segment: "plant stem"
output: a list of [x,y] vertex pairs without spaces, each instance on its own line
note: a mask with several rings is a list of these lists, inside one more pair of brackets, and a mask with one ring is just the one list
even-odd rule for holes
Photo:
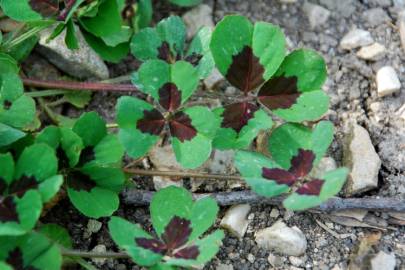
[[118,128],[118,124],[116,123],[110,123],[105,125],[107,126],[105,127],[110,128]]
[[34,27],[16,38],[5,44],[4,45],[4,49],[5,51],[9,51],[14,47],[18,45],[24,41],[35,35],[48,27],[50,25],[44,25],[40,26]]
[[188,177],[204,179],[213,180],[221,180],[242,181],[242,178],[238,176],[227,175],[215,174],[199,173],[193,172],[189,172],[167,171],[152,170],[136,169],[125,169],[124,167],[124,172],[128,173],[129,174],[145,176],[156,176],[177,177],[184,177],[182,178]]
[[[309,212],[324,213],[346,210],[360,209],[372,211],[405,212],[405,201],[392,198],[345,198],[333,197],[319,206],[308,210]],[[213,198],[217,201],[219,205],[224,206],[247,203],[254,204],[264,204],[280,206],[285,197],[283,196],[279,196],[271,198],[262,197],[251,191],[247,190],[245,191],[225,192],[193,194],[194,199],[200,199],[208,196]],[[148,205],[150,202],[155,192],[135,189],[128,189],[122,192],[124,202],[129,205]]]
[[76,250],[62,249],[61,253],[62,253],[63,256],[72,257],[91,258],[104,258],[123,259],[127,259],[131,257],[127,254],[122,252],[107,252],[103,253],[93,252],[80,251]]
[[41,97],[46,97],[60,95],[66,94],[71,92],[70,91],[64,90],[43,90],[41,91],[37,91],[25,92],[25,95],[32,97],[36,97],[34,98]]

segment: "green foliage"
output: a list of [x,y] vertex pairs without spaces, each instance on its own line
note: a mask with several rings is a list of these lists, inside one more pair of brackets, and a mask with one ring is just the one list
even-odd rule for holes
[[157,237],[155,238],[147,233],[137,224],[133,224],[119,217],[112,217],[109,223],[109,227],[110,233],[114,241],[118,246],[126,251],[137,264],[144,266],[151,266],[151,269],[173,269],[168,266],[193,267],[201,267],[213,257],[217,253],[224,235],[222,231],[218,230],[202,238],[199,237],[204,234],[215,221],[218,210],[218,206],[214,200],[210,198],[206,198],[193,202],[191,194],[184,189],[172,186],[161,190],[155,194],[152,200],[150,208],[152,221]]
[[194,6],[199,4],[203,1],[201,0],[170,0],[170,2],[179,6],[186,7]]

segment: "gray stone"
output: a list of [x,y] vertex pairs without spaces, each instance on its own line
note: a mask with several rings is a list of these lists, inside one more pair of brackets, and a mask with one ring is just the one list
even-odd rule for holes
[[365,60],[375,61],[379,60],[385,55],[386,51],[386,47],[378,43],[374,43],[371,45],[362,47],[356,54],[357,56],[358,57]]
[[234,269],[232,265],[226,264],[219,264],[216,268],[216,270],[232,270]]
[[201,27],[206,26],[213,28],[214,27],[214,23],[212,17],[212,9],[209,5],[203,4],[202,4],[198,6],[185,13],[182,17],[187,27],[187,36],[188,38],[192,38],[198,31]]
[[393,67],[389,66],[384,66],[377,71],[376,80],[377,86],[378,96],[382,97],[396,93],[400,91],[401,85],[396,72]]
[[327,7],[330,10],[334,12],[339,16],[345,17],[346,18],[351,16],[356,9],[355,4],[356,0],[338,0],[340,1],[332,0],[320,0],[320,4]]
[[268,257],[268,261],[270,264],[272,266],[276,268],[277,268],[281,267],[286,259],[283,257],[270,253]]
[[48,42],[46,41],[54,29],[48,29],[41,32],[39,42],[38,51],[53,64],[71,76],[81,79],[97,78],[102,79],[107,79],[109,76],[109,72],[107,67],[100,57],[89,47],[79,29],[76,29],[76,34],[78,41],[79,49],[75,50],[70,50],[65,43],[65,39],[66,31],[62,32],[58,37]]
[[[96,245],[92,250],[93,252],[98,253],[105,253],[107,250],[105,245],[99,244],[100,245]],[[108,258],[91,258],[92,262],[98,266],[101,266],[106,263],[107,259]]]
[[246,232],[249,222],[247,218],[248,213],[249,213],[251,208],[249,204],[242,204],[238,205],[235,205],[228,209],[220,224],[221,227],[227,230],[233,235],[239,238],[243,238]]
[[362,127],[356,124],[352,124],[349,132],[346,137],[346,145],[344,146],[343,159],[343,164],[351,170],[346,185],[346,194],[351,195],[360,193],[377,187],[378,181],[378,175],[381,165],[381,161],[372,144],[368,131]]
[[224,78],[217,68],[214,68],[211,73],[207,78],[205,78],[203,82],[204,82],[205,87],[209,90],[215,90],[219,84],[225,80]]
[[101,229],[102,225],[102,223],[98,221],[93,219],[89,219],[87,226],[87,230],[92,233],[96,233],[97,232]]
[[390,18],[385,11],[381,8],[372,8],[374,9],[370,9],[363,13],[363,18],[367,23],[369,25],[372,27],[374,27],[382,24],[386,22],[390,21]]
[[360,29],[354,29],[350,31],[341,39],[340,46],[343,49],[349,50],[368,45],[372,44],[374,41],[372,37],[371,36],[370,32]]
[[295,227],[290,228],[283,222],[280,220],[274,224],[270,227],[258,231],[255,236],[255,240],[259,247],[267,249],[278,253],[284,255],[299,256],[304,254],[307,247],[307,241],[305,236],[299,228]]
[[303,10],[305,13],[309,21],[310,25],[312,29],[322,26],[327,22],[330,15],[330,11],[323,7],[318,5],[307,2],[305,2],[303,6]]
[[280,214],[279,210],[277,208],[273,208],[270,213],[270,217],[275,218],[277,218]]
[[403,11],[398,17],[397,26],[399,29],[400,39],[403,51],[405,52],[405,11]]
[[314,178],[322,178],[326,172],[331,171],[336,169],[337,167],[336,161],[331,157],[323,157],[320,161],[318,165],[311,171],[310,176]]
[[371,270],[383,270],[381,269],[388,270],[394,270],[395,268],[396,262],[395,255],[392,253],[388,254],[382,251],[379,251],[375,257],[370,261],[371,265]]

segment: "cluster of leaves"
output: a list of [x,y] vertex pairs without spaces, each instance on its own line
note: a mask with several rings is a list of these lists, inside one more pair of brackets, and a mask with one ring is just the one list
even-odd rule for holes
[[164,269],[177,269],[174,267],[198,268],[202,267],[207,262],[217,253],[221,244],[224,234],[221,230],[217,230],[200,239],[200,237],[212,226],[216,219],[218,208],[216,201],[209,197],[193,202],[191,194],[183,188],[171,186],[156,193],[153,198],[150,205],[151,219],[156,236],[153,236],[144,231],[139,225],[131,223],[119,217],[112,217],[109,223],[109,229],[114,242],[121,248],[125,250],[138,265],[150,267],[155,270]]

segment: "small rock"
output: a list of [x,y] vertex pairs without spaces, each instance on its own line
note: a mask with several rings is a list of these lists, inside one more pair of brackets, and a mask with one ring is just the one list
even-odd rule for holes
[[161,189],[165,188],[169,186],[173,186],[182,187],[183,185],[183,180],[173,181],[169,177],[153,176],[153,182],[155,190],[157,191]]
[[206,78],[203,80],[205,87],[209,90],[215,90],[218,85],[225,80],[224,79],[224,78],[217,68],[214,68],[210,75]]
[[277,268],[282,266],[285,260],[285,258],[280,256],[275,255],[271,253],[270,253],[268,257],[268,261],[270,264],[272,266],[276,268]]
[[336,169],[337,167],[336,161],[331,157],[323,157],[320,161],[318,165],[311,171],[310,176],[314,178],[322,178],[326,172],[331,171]]
[[318,5],[307,2],[305,2],[303,6],[303,10],[308,18],[310,25],[312,29],[322,26],[327,22],[330,15],[330,11],[323,7]]
[[279,0],[280,3],[285,4],[292,4],[297,2],[297,0]]
[[292,265],[298,267],[299,267],[304,265],[306,261],[306,256],[301,257],[289,256],[289,260]]
[[[96,245],[92,250],[93,252],[98,253],[105,253],[107,250],[105,245],[99,244],[100,245]],[[91,258],[92,262],[96,264],[98,266],[104,265],[107,259],[108,258]]]
[[209,5],[203,4],[202,4],[198,6],[185,13],[182,17],[187,27],[187,36],[189,39],[193,37],[198,31],[201,27],[206,26],[213,28],[214,27],[214,23],[212,19],[212,9]]
[[363,47],[356,53],[357,57],[362,58],[360,59],[375,61],[379,60],[385,55],[386,51],[386,47],[378,43],[374,43],[374,44],[367,46]]
[[355,12],[356,8],[355,6],[356,0],[338,0],[340,1],[332,0],[320,0],[320,4],[325,6],[330,10],[334,12],[339,16],[347,18],[349,17]]
[[279,217],[280,213],[278,209],[277,208],[273,208],[270,213],[270,217],[272,218],[276,218]]
[[249,204],[242,204],[238,205],[233,206],[229,209],[228,210],[225,215],[221,221],[220,226],[225,229],[229,231],[230,233],[239,238],[243,238],[246,232],[249,222],[246,218],[251,208]]
[[343,164],[351,169],[346,186],[346,194],[351,195],[360,193],[377,187],[378,181],[378,175],[381,165],[381,161],[372,144],[368,131],[362,127],[356,124],[353,124],[349,133],[346,138],[347,144],[344,148],[343,157]]
[[307,241],[305,236],[299,228],[295,227],[289,228],[281,219],[271,226],[271,227],[263,229],[257,232],[255,236],[255,240],[258,246],[278,253],[284,255],[299,256],[305,253],[307,245]]
[[48,42],[46,41],[54,29],[48,29],[41,32],[39,42],[38,51],[52,63],[60,69],[72,76],[81,79],[95,78],[106,79],[109,77],[109,72],[107,67],[100,57],[89,47],[79,29],[76,29],[76,36],[78,40],[79,48],[78,50],[70,50],[65,43],[65,39],[66,31],[62,32],[59,36]]
[[381,8],[372,8],[374,9],[370,9],[363,13],[363,19],[372,27],[374,27],[382,24],[388,21],[390,21],[390,18],[385,11]]
[[388,254],[382,251],[379,251],[375,257],[370,261],[371,265],[371,270],[383,270],[381,269],[388,270],[394,270],[395,268],[396,262],[395,255],[392,253]]
[[219,264],[216,268],[216,270],[232,270],[234,269],[232,265],[226,264]]
[[377,86],[378,96],[382,97],[385,96],[390,95],[399,91],[401,87],[401,84],[398,78],[396,71],[390,66],[384,66],[377,71],[376,80]]
[[98,221],[93,219],[89,219],[87,226],[87,230],[92,233],[97,233],[101,228],[102,227],[102,223]]
[[371,36],[370,32],[360,29],[353,29],[345,35],[342,39],[340,43],[340,47],[343,49],[349,50],[364,46],[366,46],[372,44],[374,40]]
[[252,254],[248,254],[247,259],[250,263],[254,263],[255,261],[255,256]]
[[294,216],[294,212],[292,210],[286,209],[285,213],[284,214],[283,219],[287,221],[292,217]]

